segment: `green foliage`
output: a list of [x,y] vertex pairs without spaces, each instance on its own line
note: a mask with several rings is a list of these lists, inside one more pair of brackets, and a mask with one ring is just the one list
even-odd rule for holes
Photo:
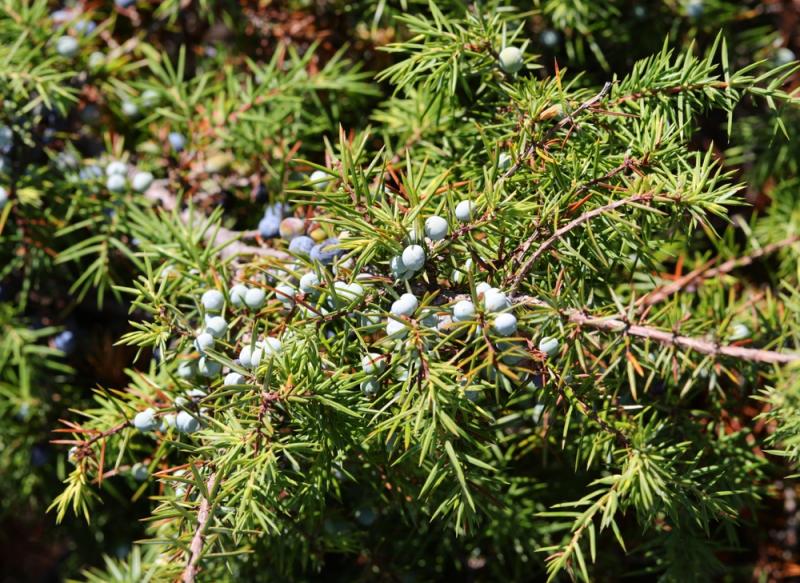
[[[529,6],[463,2],[290,3],[266,6],[210,1],[77,9],[61,19],[46,2],[13,0],[0,13],[0,77],[4,82],[2,182],[9,201],[0,210],[0,464],[16,487],[2,486],[4,519],[23,502],[82,549],[65,570],[84,581],[307,580],[315,576],[353,580],[592,580],[632,574],[684,582],[734,574],[720,553],[734,549],[754,563],[752,531],[762,532],[776,477],[793,484],[799,456],[800,396],[795,144],[798,64],[774,55],[774,25],[734,2],[642,4],[550,0]],[[503,70],[498,53],[510,46],[522,49],[525,66],[515,74]],[[80,40],[76,57],[58,55],[52,30]],[[423,236],[432,215],[447,222],[447,235],[435,241]],[[44,464],[28,452],[48,440],[57,448]],[[134,547],[120,558],[100,532]],[[78,346],[60,351],[62,328],[78,335]],[[407,268],[417,244],[425,255],[423,268]],[[203,296],[212,289],[225,299],[220,313]],[[310,255],[296,246],[300,232],[317,245]],[[275,235],[269,213],[291,216]],[[509,333],[495,324],[501,313],[514,318]],[[135,187],[144,171],[154,174],[153,183]]]

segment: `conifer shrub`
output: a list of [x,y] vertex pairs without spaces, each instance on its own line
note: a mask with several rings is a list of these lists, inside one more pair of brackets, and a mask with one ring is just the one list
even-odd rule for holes
[[89,581],[367,580],[371,581],[615,579],[624,576],[680,581],[750,576],[776,522],[782,487],[792,491],[800,449],[798,249],[796,190],[797,62],[779,27],[781,14],[722,0],[661,3],[546,1],[526,3],[394,2],[123,2],[61,6],[38,0],[12,0],[0,10],[1,81],[0,157],[0,465],[4,470],[0,515],[6,525],[32,515],[73,547],[60,572]]

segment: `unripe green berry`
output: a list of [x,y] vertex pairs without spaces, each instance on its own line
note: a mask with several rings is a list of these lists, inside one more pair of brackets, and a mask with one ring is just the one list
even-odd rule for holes
[[366,396],[371,397],[377,394],[379,390],[380,386],[378,380],[374,378],[370,378],[361,382],[360,387],[362,391]]

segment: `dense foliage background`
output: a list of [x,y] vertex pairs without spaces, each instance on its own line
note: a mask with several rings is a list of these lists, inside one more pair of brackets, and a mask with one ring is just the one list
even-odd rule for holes
[[[547,579],[782,580],[798,576],[795,464],[800,453],[800,380],[798,376],[798,103],[795,55],[800,12],[794,3],[707,0],[475,2],[406,0],[305,2],[175,0],[104,3],[7,0],[0,3],[0,512],[1,580],[232,580],[531,581]],[[247,368],[240,352],[258,339],[281,338],[280,354]],[[226,329],[205,349],[196,343],[218,309],[204,292],[222,292]],[[418,242],[424,248],[425,268],[404,270],[396,258]],[[236,282],[266,293],[248,309],[233,301]],[[424,227],[431,214],[444,218],[446,234],[439,242]],[[421,307],[392,308],[402,293],[414,293]],[[150,431],[134,418],[150,407],[157,419]],[[497,310],[488,306],[489,283],[504,293]],[[513,331],[502,332],[497,313],[514,314]],[[476,312],[459,319],[458,302],[471,302]],[[387,366],[361,367],[368,352]],[[303,289],[304,273],[315,273],[318,285]],[[524,64],[501,52],[518,46]],[[302,231],[316,252],[294,242]],[[221,381],[229,370],[242,375],[235,383]]]

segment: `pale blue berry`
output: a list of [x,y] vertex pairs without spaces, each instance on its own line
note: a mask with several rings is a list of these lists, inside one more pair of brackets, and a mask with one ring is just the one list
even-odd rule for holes
[[9,150],[13,144],[13,130],[9,127],[5,125],[0,125],[0,150],[5,151]]
[[392,305],[390,309],[390,314],[397,316],[412,316],[418,307],[419,303],[416,297],[410,293],[403,293]]
[[149,172],[145,171],[140,171],[135,173],[132,179],[132,185],[133,189],[137,192],[143,192],[147,190],[153,182],[154,178],[153,174]]
[[335,259],[343,254],[343,250],[337,248],[339,241],[337,238],[329,238],[312,248],[309,255],[311,260],[326,265],[332,263]]
[[202,377],[211,378],[218,376],[221,372],[222,367],[221,363],[212,360],[206,356],[202,356],[198,362],[198,371]]
[[106,167],[105,171],[107,176],[118,175],[123,175],[123,176],[127,174],[128,167],[126,163],[122,161],[111,161]]
[[214,289],[204,292],[201,298],[201,302],[206,311],[211,312],[221,312],[224,306],[224,296],[219,290]]
[[186,411],[180,411],[176,417],[175,426],[178,432],[188,434],[194,433],[200,429],[201,423],[195,416]]
[[387,336],[394,338],[403,338],[408,334],[408,329],[405,323],[390,317],[387,322],[386,328],[386,332]]
[[403,262],[401,254],[392,258],[390,262],[390,268],[395,278],[402,279],[405,277],[409,270],[408,269]]
[[559,347],[559,343],[557,339],[550,337],[545,337],[540,340],[538,347],[540,351],[545,353],[551,357],[555,355],[558,351]]
[[438,241],[444,239],[448,233],[448,224],[446,220],[440,216],[434,215],[427,218],[424,225],[425,236],[434,241]]
[[475,306],[470,300],[461,300],[454,305],[453,310],[453,319],[458,322],[468,321],[473,319],[475,315]]
[[517,319],[512,313],[500,313],[494,320],[493,324],[493,328],[496,333],[501,336],[512,336],[517,330]]
[[214,337],[208,332],[203,332],[197,336],[194,342],[196,349],[201,352],[205,352],[205,351],[213,348],[215,343]]
[[476,286],[476,292],[479,296],[486,293],[488,290],[493,289],[491,285],[489,283],[485,282],[479,282]]
[[131,468],[131,475],[136,481],[141,482],[145,481],[149,476],[149,471],[147,465],[137,462]]
[[219,338],[224,336],[228,327],[226,320],[220,316],[207,317],[205,323],[205,328],[206,332],[215,338]]
[[223,384],[226,386],[235,385],[239,385],[244,384],[245,378],[242,374],[235,372],[230,372],[225,376]]
[[141,95],[141,102],[143,106],[147,108],[151,108],[157,104],[160,99],[160,95],[157,91],[150,89],[144,91]]
[[275,297],[282,303],[285,308],[290,309],[295,305],[295,288],[285,284],[281,284],[275,287]]
[[362,368],[365,373],[372,375],[382,373],[386,367],[386,361],[383,355],[376,353],[368,353],[362,357],[361,364],[362,362]]
[[361,382],[360,386],[361,390],[366,396],[371,397],[377,394],[379,390],[380,386],[378,380],[374,378],[370,378]]
[[177,132],[170,132],[168,136],[168,140],[171,146],[174,151],[179,152],[183,150],[185,146],[186,142],[185,137],[181,134]]
[[320,283],[318,275],[314,272],[308,272],[301,277],[299,283],[299,287],[301,291],[305,294],[311,294],[316,293],[318,287]]
[[185,379],[189,379],[193,377],[196,373],[195,362],[193,361],[183,360],[178,366],[176,373],[178,377]]
[[745,339],[750,337],[751,333],[750,329],[747,325],[742,323],[738,323],[733,326],[732,332],[730,336],[730,341],[736,341]]
[[509,308],[511,304],[506,295],[495,288],[490,288],[483,293],[483,304],[486,311],[491,312],[499,312]]
[[56,51],[62,56],[66,58],[72,58],[79,52],[79,43],[74,37],[68,36],[60,36],[56,42]]
[[310,180],[312,187],[316,190],[324,190],[329,184],[331,180],[330,175],[324,171],[320,170],[315,170],[310,176]]
[[292,239],[289,246],[289,251],[297,255],[307,257],[310,253],[315,244],[314,240],[310,237],[305,235],[301,235]]
[[229,291],[231,302],[234,306],[239,307],[243,307],[246,294],[249,288],[243,284],[235,284]]
[[130,101],[124,101],[121,106],[122,113],[127,117],[132,118],[137,116],[139,112],[138,107],[134,102]]
[[472,201],[465,200],[460,202],[456,207],[455,212],[456,218],[460,221],[465,223],[470,221],[472,217],[474,211],[475,205]]
[[795,53],[790,49],[786,47],[782,47],[777,50],[774,58],[776,65],[781,66],[795,61],[796,57]]
[[7,203],[9,199],[9,195],[8,191],[4,188],[0,186],[0,210],[4,208]]
[[560,36],[558,32],[552,29],[546,29],[541,32],[540,37],[540,41],[543,46],[551,48],[555,47],[559,44]]
[[281,217],[269,214],[271,215],[265,215],[260,221],[258,227],[259,234],[266,239],[277,237],[280,231]]
[[133,421],[134,427],[141,432],[151,432],[156,430],[160,425],[160,423],[156,417],[156,411],[152,407],[136,413]]
[[240,351],[238,359],[241,366],[248,369],[252,367],[252,353],[253,351],[251,345],[245,345]]
[[498,168],[501,170],[506,170],[511,167],[512,162],[512,158],[509,154],[505,152],[501,152],[498,157]]
[[698,19],[702,16],[704,11],[704,7],[703,0],[690,0],[686,6],[686,12],[687,16],[691,19]]
[[402,261],[408,270],[415,272],[421,269],[425,263],[425,250],[419,245],[409,245],[404,250],[402,254]]
[[264,306],[266,299],[266,293],[263,289],[257,288],[249,288],[244,297],[244,302],[247,307],[253,310],[257,310]]
[[126,177],[122,175],[115,174],[107,177],[106,184],[107,189],[112,192],[117,193],[125,191],[127,186],[127,182]]
[[514,74],[518,72],[524,65],[522,52],[516,47],[506,47],[499,53],[499,63],[501,68],[507,73]]

